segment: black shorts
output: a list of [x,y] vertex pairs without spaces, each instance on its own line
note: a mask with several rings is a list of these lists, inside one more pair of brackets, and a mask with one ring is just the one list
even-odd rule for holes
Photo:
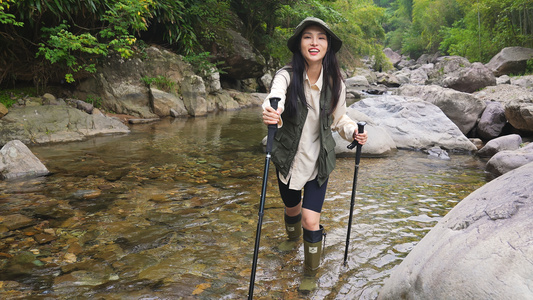
[[[326,180],[322,186],[319,186],[316,177],[315,179],[307,182],[303,188],[304,192],[302,206],[304,208],[320,213],[324,202],[327,186],[328,180]],[[294,207],[298,205],[302,199],[302,190],[292,190],[280,180],[278,171],[276,173],[278,178],[278,182],[280,194],[283,201],[286,207]]]

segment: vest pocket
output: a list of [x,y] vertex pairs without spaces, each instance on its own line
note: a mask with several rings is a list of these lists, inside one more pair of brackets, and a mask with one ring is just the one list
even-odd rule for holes
[[290,163],[294,155],[293,151],[291,151],[295,138],[291,138],[289,134],[284,130],[278,130],[277,134],[275,135],[274,140],[272,154],[272,160],[280,172],[285,176],[287,175],[290,168]]
[[336,143],[331,135],[331,131],[330,130],[328,138],[325,139],[325,144],[322,149],[318,165],[318,179],[320,186],[326,180],[335,167],[336,163],[336,159],[335,150]]

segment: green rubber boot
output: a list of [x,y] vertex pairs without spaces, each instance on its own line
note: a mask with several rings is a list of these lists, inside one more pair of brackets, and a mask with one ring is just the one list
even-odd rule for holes
[[304,248],[304,275],[301,282],[299,286],[299,291],[305,294],[311,292],[317,288],[317,279],[316,277],[320,263],[322,251],[322,242],[324,234],[324,229],[322,225],[320,225],[320,229],[316,231],[309,231],[304,228],[303,230]]
[[285,214],[284,218],[286,231],[289,239],[281,243],[278,248],[282,251],[289,251],[295,248],[297,242],[302,233],[301,218],[301,214],[292,217]]
[[285,222],[285,226],[289,241],[290,240],[296,240],[302,235],[302,231],[301,220],[302,217],[301,212],[299,215],[291,217],[285,214],[284,218]]
[[324,229],[322,225],[320,225],[320,229],[315,231],[310,231],[303,228],[304,250],[304,265],[307,270],[313,271],[319,268],[322,250],[322,240]]

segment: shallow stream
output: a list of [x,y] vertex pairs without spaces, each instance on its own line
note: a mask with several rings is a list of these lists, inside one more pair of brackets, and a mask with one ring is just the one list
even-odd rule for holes
[[[97,137],[81,142],[30,147],[53,174],[46,177],[22,181],[0,182],[0,229],[0,299],[243,299],[247,297],[251,270],[265,156],[260,143],[266,131],[257,108],[193,119],[167,119],[157,123],[132,126],[131,134]],[[255,288],[254,299],[374,299],[391,271],[438,221],[463,198],[485,183],[484,162],[470,155],[450,155],[450,160],[433,159],[421,152],[402,150],[387,158],[361,158],[351,239],[347,267],[343,262],[354,167],[354,158],[338,158],[336,169],[331,176],[321,221],[327,232],[325,252],[321,268],[316,275],[318,288],[310,293],[299,292],[298,287],[303,275],[303,255],[301,242],[293,251],[283,252],[276,247],[285,240],[282,203],[279,199],[272,165],[267,191]],[[24,226],[6,225],[6,216],[26,217]]]

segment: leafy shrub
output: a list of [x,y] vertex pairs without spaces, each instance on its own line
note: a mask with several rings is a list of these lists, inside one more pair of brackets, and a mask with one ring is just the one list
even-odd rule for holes
[[173,92],[176,84],[172,81],[166,77],[162,75],[160,75],[155,77],[143,76],[141,79],[142,82],[149,87],[152,85],[156,86],[159,89],[166,92]]
[[208,76],[217,71],[221,74],[225,73],[222,68],[217,67],[225,62],[220,61],[213,63],[210,60],[214,57],[208,52],[203,52],[198,54],[193,54],[183,57],[184,61],[189,63],[194,67],[194,72],[203,76]]

